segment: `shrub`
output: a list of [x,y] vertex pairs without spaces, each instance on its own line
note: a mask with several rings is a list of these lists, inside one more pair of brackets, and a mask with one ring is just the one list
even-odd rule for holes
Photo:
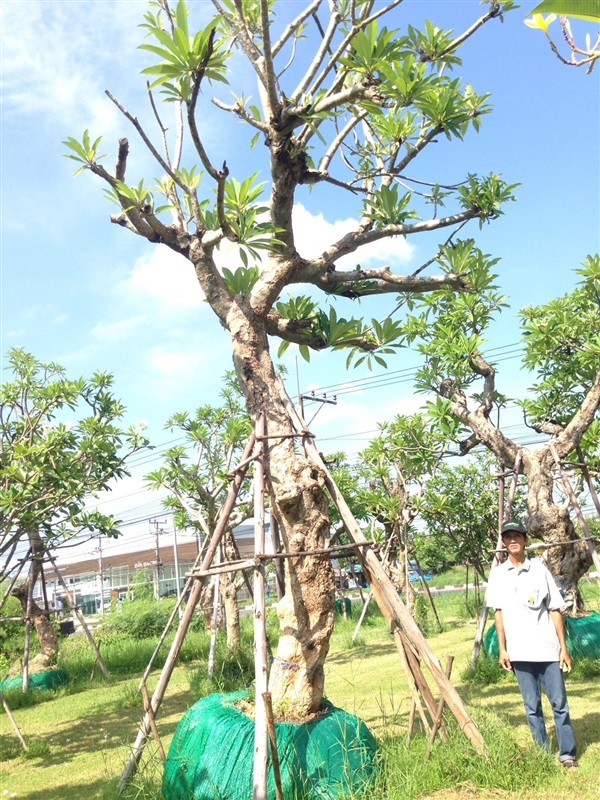
[[497,659],[491,657],[482,649],[475,666],[470,665],[462,672],[461,676],[464,681],[483,686],[497,683],[505,679],[510,674],[501,667]]
[[125,601],[115,610],[108,613],[101,627],[102,635],[111,634],[124,634],[130,638],[139,641],[144,639],[160,637],[175,606],[175,601],[171,599],[162,599],[158,601],[151,599],[142,600]]

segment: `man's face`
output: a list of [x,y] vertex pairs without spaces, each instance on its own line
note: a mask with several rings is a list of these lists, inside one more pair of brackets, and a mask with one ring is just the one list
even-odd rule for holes
[[521,532],[515,531],[507,531],[502,536],[503,543],[510,555],[516,556],[517,557],[523,555],[525,548],[525,537]]

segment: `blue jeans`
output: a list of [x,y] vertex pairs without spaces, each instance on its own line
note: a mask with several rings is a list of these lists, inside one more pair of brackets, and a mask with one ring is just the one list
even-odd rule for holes
[[512,664],[524,702],[528,722],[534,739],[537,744],[549,751],[550,744],[542,712],[541,685],[543,685],[553,711],[559,746],[559,761],[564,761],[576,758],[576,745],[572,728],[564,680],[558,661],[548,662],[533,662],[513,661]]

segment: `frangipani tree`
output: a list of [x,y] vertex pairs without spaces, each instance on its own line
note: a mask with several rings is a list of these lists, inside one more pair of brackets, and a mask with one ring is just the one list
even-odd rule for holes
[[[468,30],[458,33],[441,30],[429,22],[421,32],[410,25],[402,36],[384,25],[385,17],[393,18],[401,0],[379,5],[370,0],[344,0],[326,5],[320,0],[305,3],[292,18],[289,5],[268,0],[214,0],[216,18],[198,30],[191,27],[191,9],[181,0],[173,12],[165,0],[158,0],[145,17],[146,42],[140,46],[149,54],[150,98],[159,128],[156,146],[135,115],[109,93],[154,157],[161,176],[153,182],[127,177],[128,141],[121,139],[114,172],[102,166],[98,139],[66,140],[70,156],[104,182],[120,209],[112,221],[152,243],[161,243],[188,260],[207,301],[230,336],[235,369],[252,419],[265,412],[269,441],[266,475],[272,511],[279,523],[285,549],[298,552],[322,549],[328,541],[330,525],[323,476],[295,447],[286,390],[275,370],[271,353],[271,337],[283,348],[296,343],[307,358],[311,349],[347,349],[350,361],[379,361],[401,344],[402,324],[389,313],[398,303],[397,294],[428,292],[440,288],[477,290],[478,259],[466,258],[457,268],[442,259],[434,276],[420,274],[431,261],[408,276],[398,275],[388,266],[364,270],[359,264],[363,247],[380,240],[436,232],[447,242],[470,220],[482,224],[499,216],[514,190],[497,175],[459,175],[453,187],[412,180],[419,155],[445,141],[462,140],[471,129],[478,131],[490,99],[459,79],[459,47],[482,26],[512,8],[513,0],[492,1]],[[323,691],[323,666],[333,625],[334,581],[327,555],[286,560],[286,594],[278,606],[282,633],[269,680],[275,706],[292,704],[300,716],[319,707]],[[293,220],[294,204],[302,187],[311,187],[317,199],[322,186],[354,202],[355,227],[314,258],[308,258]],[[250,133],[243,174],[233,177],[226,163],[216,164],[201,130],[210,106],[223,112],[215,125],[245,125]],[[351,298],[390,294],[394,299],[382,319],[342,318],[327,302],[327,294]],[[255,104],[234,87],[211,98],[212,89],[235,79],[240,58],[256,76],[261,103]],[[172,137],[156,101],[157,89],[176,119]],[[226,245],[234,250],[225,269],[218,269],[218,258]],[[356,255],[356,269],[339,269],[340,258]],[[264,184],[256,173],[264,165]],[[312,299],[320,291],[326,301]]]
[[43,363],[22,349],[14,348],[8,352],[8,369],[12,375],[0,386],[0,432],[2,443],[0,459],[0,579],[9,583],[20,574],[27,577],[12,590],[25,612],[30,614],[40,642],[42,664],[50,663],[57,653],[58,641],[53,624],[31,597],[31,590],[40,576],[45,550],[53,551],[71,542],[76,534],[84,532],[112,537],[119,535],[117,519],[90,508],[90,501],[100,492],[110,487],[111,481],[128,475],[126,464],[129,456],[146,446],[147,442],[141,431],[133,427],[124,430],[120,424],[126,410],[112,392],[113,377],[106,373],[97,373],[90,378],[68,378],[64,369],[56,363]]
[[[163,503],[175,514],[175,523],[180,529],[193,527],[210,539],[214,533],[222,504],[226,498],[230,483],[228,476],[237,465],[251,432],[251,423],[243,408],[239,389],[227,374],[220,406],[201,405],[192,415],[186,412],[176,413],[164,426],[172,432],[184,435],[184,443],[166,450],[162,467],[148,474],[146,478],[151,488],[167,488],[171,494]],[[237,650],[240,646],[240,630],[236,578],[235,574],[223,573],[219,578],[225,608],[227,643],[230,650]],[[223,542],[226,559],[232,561],[239,557],[231,530],[253,515],[252,494],[245,485],[234,510],[230,516]]]
[[[527,424],[537,432],[552,438],[531,449],[522,449],[522,471],[527,477],[528,528],[533,536],[553,545],[578,539],[569,510],[568,498],[563,501],[555,494],[555,464],[550,447],[552,441],[560,459],[598,457],[600,434],[600,256],[589,256],[577,272],[581,280],[571,292],[546,304],[521,311],[525,365],[536,377],[529,396],[521,402]],[[521,447],[494,423],[491,415],[499,396],[496,389],[496,367],[484,355],[484,334],[493,316],[504,304],[491,271],[494,261],[481,255],[489,270],[478,295],[464,294],[457,297],[445,291],[421,300],[423,308],[409,320],[410,335],[418,339],[425,362],[418,375],[418,389],[439,395],[431,410],[446,427],[455,424],[455,438],[466,430],[471,434],[460,442],[461,453],[465,454],[478,444],[483,444],[494,453],[505,468],[512,468]],[[581,540],[572,545],[551,547],[546,554],[549,565],[562,584],[569,609],[575,614],[584,607],[577,583],[592,563],[590,553],[585,542]]]
[[387,554],[388,569],[397,588],[413,598],[414,590],[406,578],[407,567],[406,556],[413,549],[409,541],[411,525],[421,511],[423,494],[426,483],[437,470],[449,442],[438,426],[431,426],[426,414],[418,413],[410,416],[398,415],[380,426],[381,432],[359,456],[359,464],[356,469],[360,484],[357,493],[357,499],[367,518],[383,526],[384,534],[382,546]]

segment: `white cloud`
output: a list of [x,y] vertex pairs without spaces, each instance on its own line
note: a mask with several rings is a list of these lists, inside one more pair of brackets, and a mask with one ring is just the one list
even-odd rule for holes
[[128,319],[119,320],[115,322],[98,322],[91,331],[92,338],[105,342],[110,341],[119,341],[125,339],[137,328],[147,323],[147,318],[143,316],[136,316]]
[[187,374],[195,373],[206,361],[205,351],[201,353],[197,348],[191,349],[179,349],[163,345],[159,345],[151,349],[148,354],[147,358],[155,378],[165,377],[166,378],[174,377],[179,379]]
[[119,112],[103,94],[107,72],[118,68],[125,55],[129,58],[141,35],[137,27],[145,6],[143,2],[60,2],[42,2],[31,0],[25,3],[6,0],[2,4],[2,28],[3,103],[8,111],[54,119],[67,129],[73,128],[78,133],[81,126],[108,132],[114,129]]
[[190,262],[182,256],[172,251],[164,245],[156,246],[146,255],[136,260],[132,271],[127,279],[120,284],[119,291],[127,297],[133,296],[143,301],[149,297],[168,313],[176,309],[185,310],[202,308],[204,296]]
[[[350,218],[329,222],[321,213],[313,214],[301,204],[296,204],[293,212],[296,248],[304,258],[313,258],[319,256],[335,242],[348,233],[356,229],[358,223],[356,219]],[[382,240],[368,244],[355,253],[341,258],[336,264],[343,269],[353,269],[358,262],[363,266],[380,266],[387,265],[395,267],[408,263],[415,252],[415,247],[402,237]]]

